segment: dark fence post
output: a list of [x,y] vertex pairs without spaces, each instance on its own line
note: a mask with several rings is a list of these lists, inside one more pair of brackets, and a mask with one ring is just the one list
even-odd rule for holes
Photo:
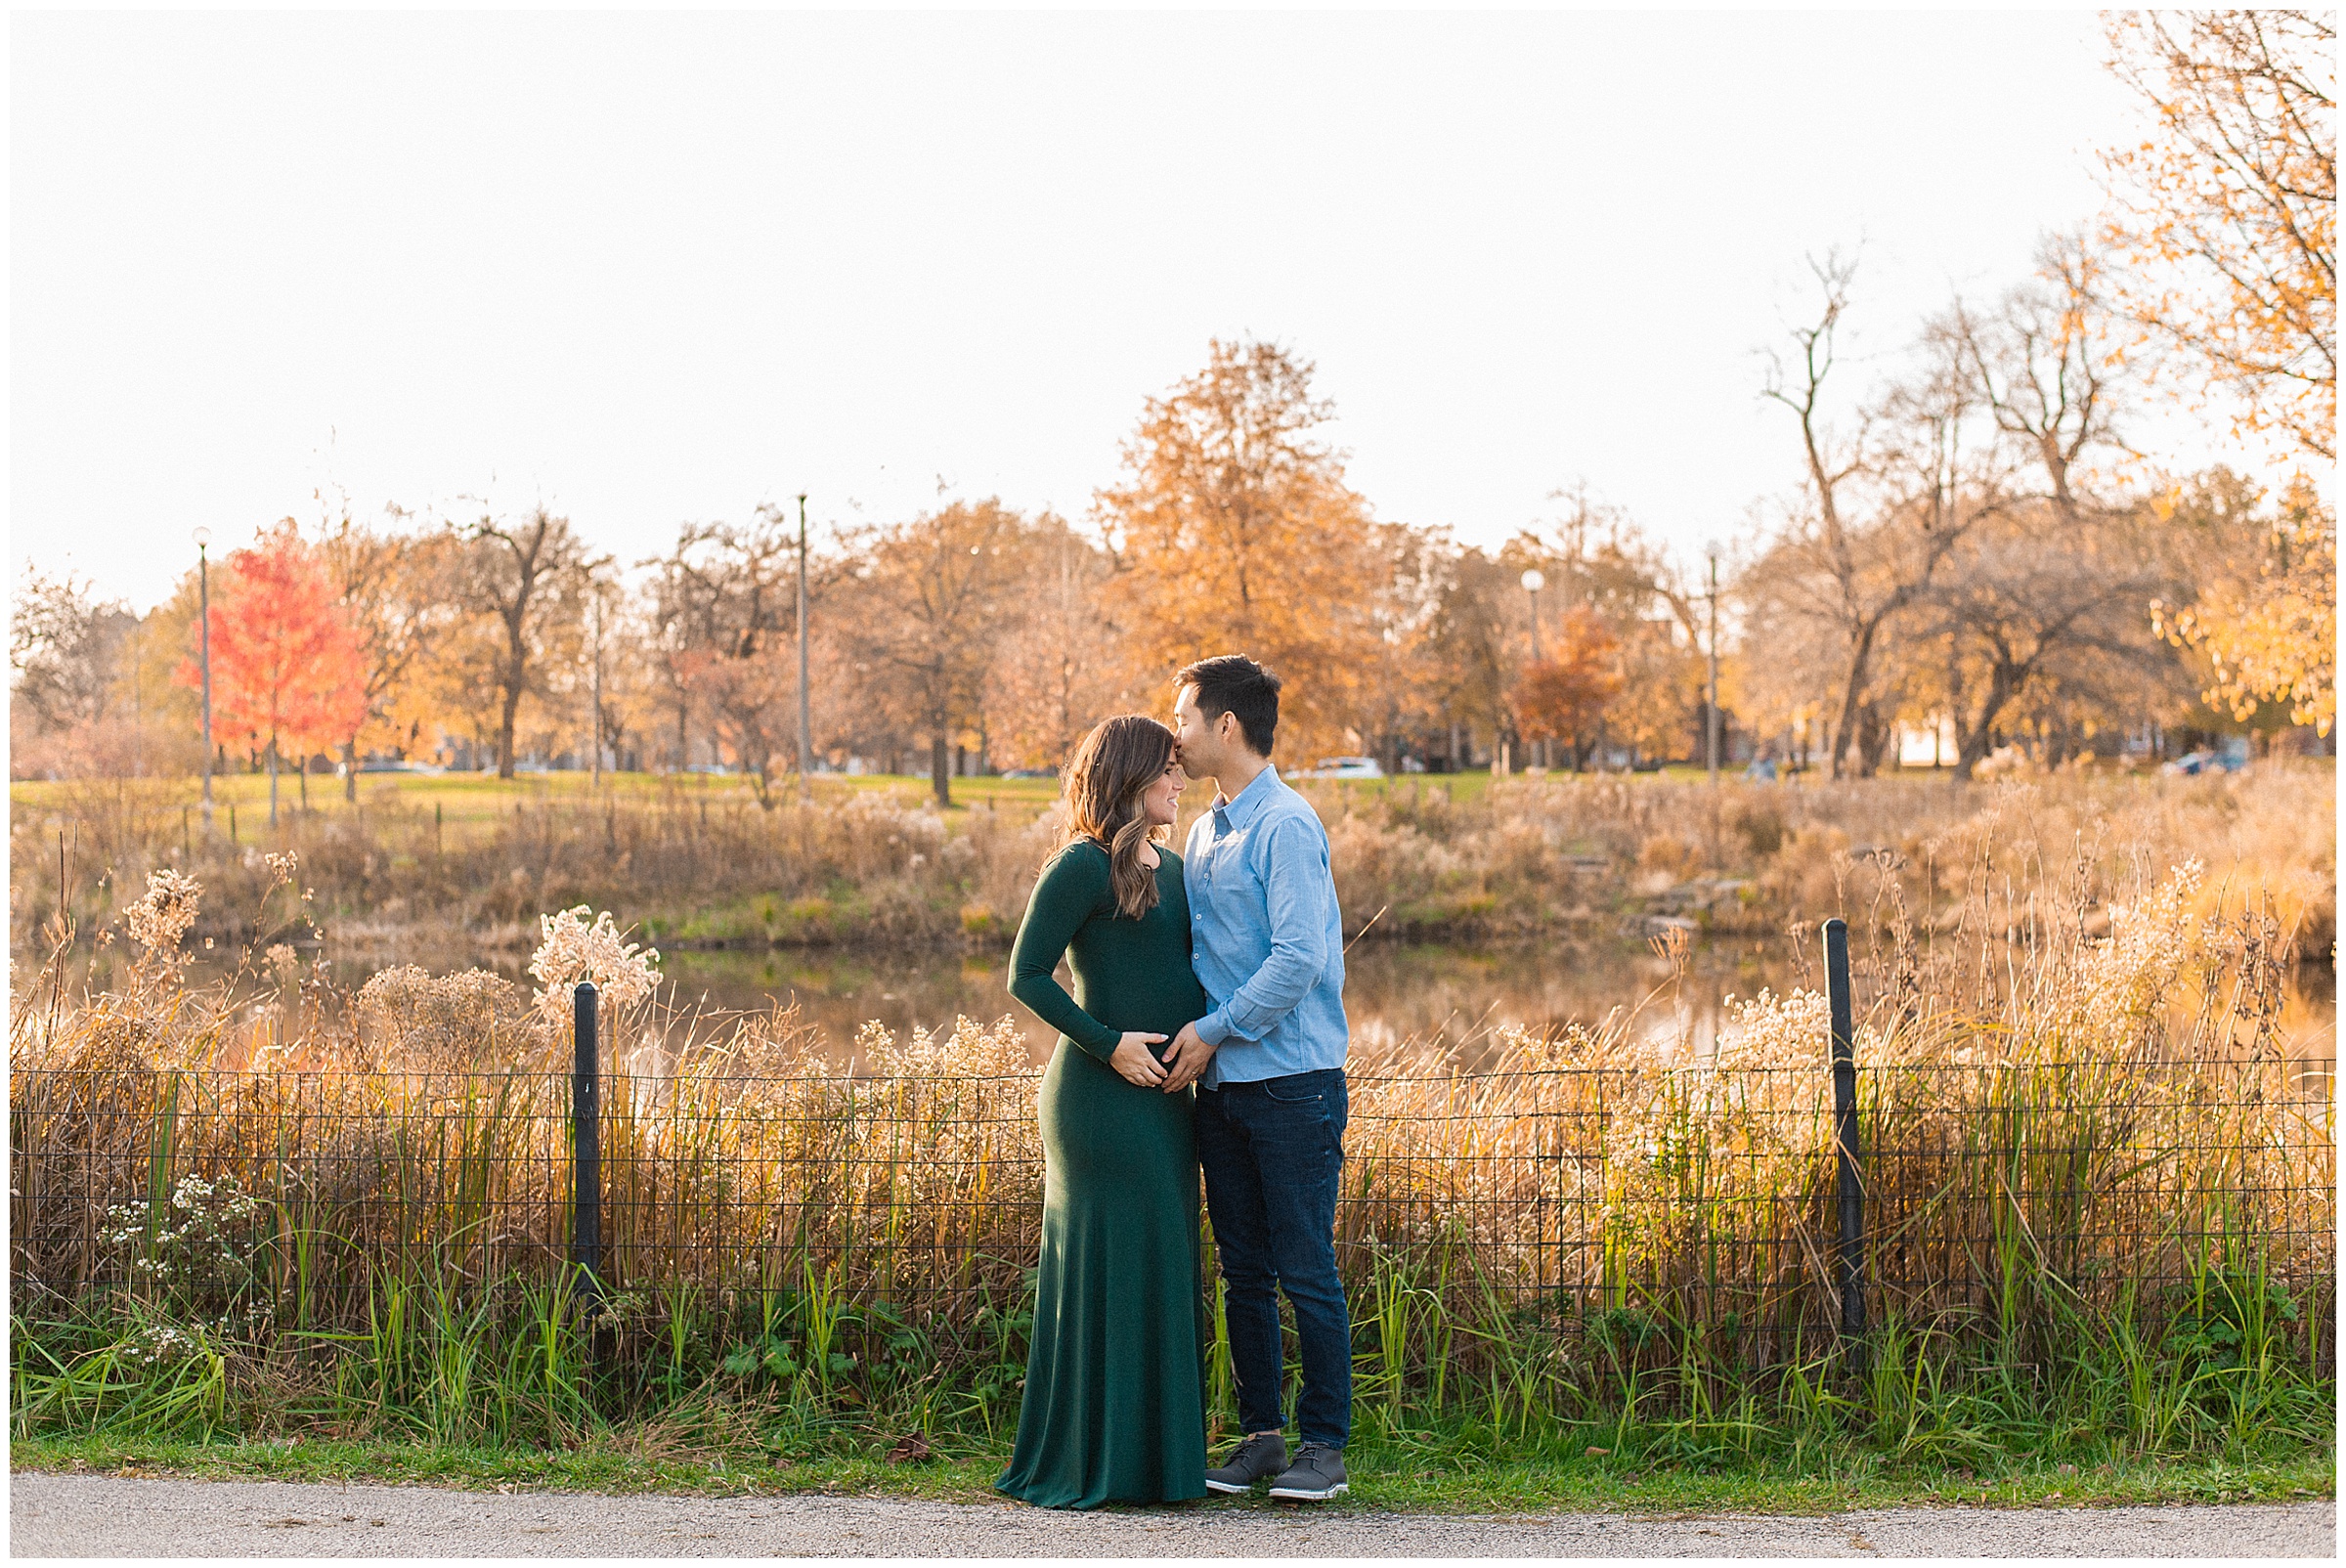
[[579,1286],[583,1298],[591,1302],[598,1294],[602,1270],[601,1214],[601,1185],[599,1165],[599,1065],[597,1031],[597,989],[591,982],[581,982],[574,988],[575,1051],[572,1090],[572,1137],[575,1176],[571,1261],[580,1274]]
[[1858,1133],[1852,1014],[1846,922],[1837,918],[1823,924],[1826,982],[1830,1017],[1830,1057],[1834,1083],[1839,1232],[1837,1254],[1842,1336],[1852,1339],[1864,1334],[1866,1326],[1862,1277],[1863,1220],[1862,1166]]

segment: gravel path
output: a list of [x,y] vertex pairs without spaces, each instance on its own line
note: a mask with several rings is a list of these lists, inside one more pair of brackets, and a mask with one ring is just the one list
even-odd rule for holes
[[1847,1512],[1829,1516],[1412,1515],[1230,1507],[1065,1515],[1022,1506],[828,1497],[748,1499],[534,1493],[509,1495],[407,1487],[108,1477],[22,1472],[11,1476],[10,1549],[14,1556],[1993,1556],[2332,1557],[2337,1550],[2335,1503],[2050,1510],[1909,1509]]

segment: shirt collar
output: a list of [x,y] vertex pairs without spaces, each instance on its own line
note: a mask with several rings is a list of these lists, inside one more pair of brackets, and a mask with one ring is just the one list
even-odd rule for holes
[[1217,798],[1213,809],[1222,823],[1231,827],[1242,827],[1259,811],[1270,798],[1283,786],[1278,775],[1276,766],[1267,764],[1257,776],[1234,799]]

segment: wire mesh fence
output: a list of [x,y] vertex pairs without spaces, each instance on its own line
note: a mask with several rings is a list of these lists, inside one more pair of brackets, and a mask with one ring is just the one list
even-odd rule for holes
[[[1831,1336],[1838,1321],[1832,1077],[1815,1067],[1553,1067],[1498,1072],[1358,1075],[1352,1079],[1337,1253],[1362,1318],[1401,1289],[1469,1322],[1502,1319],[1521,1331],[1643,1333],[1642,1323],[1698,1328],[1738,1362],[1764,1366]],[[12,1306],[22,1321],[118,1290],[265,1291],[307,1325],[362,1324],[385,1279],[418,1279],[482,1301],[562,1281],[575,1222],[570,1076],[543,1072],[249,1072],[112,1067],[11,1070]],[[1986,1335],[2053,1310],[2172,1312],[2212,1275],[2250,1273],[2298,1304],[2308,1354],[2325,1358],[2335,1295],[2334,1078],[2329,1065],[2249,1054],[2237,1060],[1879,1064],[1857,1073],[1864,1199],[1862,1277],[1875,1312]],[[804,1285],[946,1327],[1016,1309],[1037,1258],[1044,1176],[1032,1072],[931,1070],[886,1074],[605,1076],[599,1115],[602,1275],[614,1291],[705,1293]],[[189,1240],[205,1214],[242,1239],[194,1258]],[[250,1280],[208,1279],[234,1255]],[[220,1193],[251,1198],[220,1219]]]

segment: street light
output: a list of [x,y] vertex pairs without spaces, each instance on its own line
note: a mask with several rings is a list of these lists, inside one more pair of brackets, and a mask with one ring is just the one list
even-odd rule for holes
[[802,493],[797,496],[800,514],[797,589],[799,732],[798,739],[799,790],[802,803],[810,799],[810,715],[808,686],[809,669],[807,610],[806,557],[807,553],[806,495]]
[[208,527],[198,526],[192,533],[199,553],[199,573],[200,665],[203,753],[201,807],[208,831],[213,819],[212,772],[213,757],[209,657],[208,591],[208,544],[211,536]]
[[[1541,662],[1540,630],[1538,607],[1538,597],[1545,582],[1543,574],[1536,567],[1524,571],[1520,580],[1529,596],[1530,604],[1531,646],[1532,662],[1536,665]],[[1539,765],[1544,768],[1547,764],[1546,741],[1543,736],[1538,743]]]
[[1707,588],[1709,629],[1707,742],[1709,782],[1715,789],[1717,783],[1720,743],[1720,727],[1718,704],[1717,606],[1717,565],[1721,545],[1715,540],[1706,543],[1705,551],[1708,561],[1708,584]]

